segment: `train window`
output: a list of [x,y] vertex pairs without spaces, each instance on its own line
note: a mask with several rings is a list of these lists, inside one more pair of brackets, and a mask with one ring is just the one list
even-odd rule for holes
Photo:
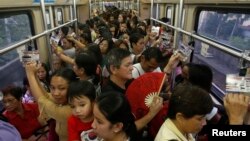
[[74,12],[73,6],[69,6],[70,10],[70,19],[74,19],[73,14],[73,10]]
[[182,19],[181,23],[182,21],[181,25],[182,30],[184,27],[184,23],[186,15],[186,9],[184,7],[183,10],[182,15],[183,13],[182,18]]
[[62,8],[57,8],[56,12],[57,24],[60,25],[64,23],[63,20],[63,15]]
[[[0,13],[0,49],[2,49],[6,47],[14,44],[28,37],[32,36],[32,32],[31,19],[27,12],[23,12],[17,11],[19,12],[4,13],[6,12]],[[23,67],[19,60],[18,55],[16,50],[13,50],[1,55],[0,58],[0,88],[2,88],[9,84],[22,84],[22,80],[25,74]]]
[[27,13],[23,12],[22,13],[18,12],[19,13],[12,12],[14,13],[0,13],[0,34],[1,32],[0,39],[0,49],[2,49],[10,45],[27,38],[28,37],[32,35],[31,30],[30,19]]
[[124,9],[124,1],[119,1],[120,5],[120,9]]
[[46,17],[47,27],[49,29],[51,29],[51,25],[50,14],[48,9],[46,9],[46,14],[45,12]]
[[156,19],[159,19],[160,15],[159,11],[160,13],[160,6],[157,2],[156,7]]
[[198,34],[202,35],[217,41],[218,42],[225,44],[230,47],[237,50],[241,51],[244,50],[249,49],[250,39],[250,15],[249,13],[245,13],[218,11],[209,11],[203,10],[202,12],[201,10],[199,17]]
[[169,20],[169,23],[172,23],[171,18],[172,20],[172,7],[171,6],[167,6],[166,9],[166,16]]
[[132,2],[132,6],[133,5],[132,9],[134,9],[138,11],[139,11],[139,0],[134,0],[134,2]]
[[[235,12],[231,9],[226,12],[218,10],[201,10],[198,14],[198,19],[195,27],[197,34],[205,37],[214,41],[222,44],[229,48],[240,52],[244,50],[249,49],[250,39],[250,14],[242,12],[243,13]],[[213,86],[212,90],[221,100],[225,93],[225,86],[226,74],[234,74],[239,73],[239,66],[240,60],[239,58],[225,52],[210,45],[204,43],[197,40],[195,43],[195,48],[192,61],[198,63],[207,64],[212,68],[214,77],[213,78]]]
[[154,14],[150,16],[154,18],[157,19],[157,11],[158,13],[157,9],[158,11],[157,6],[154,2],[153,7],[153,13],[151,14]]

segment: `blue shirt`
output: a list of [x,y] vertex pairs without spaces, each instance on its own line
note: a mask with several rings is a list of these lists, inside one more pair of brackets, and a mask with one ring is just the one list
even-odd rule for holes
[[8,123],[1,120],[0,121],[0,141],[22,141],[21,137],[19,133],[16,129],[15,127]]

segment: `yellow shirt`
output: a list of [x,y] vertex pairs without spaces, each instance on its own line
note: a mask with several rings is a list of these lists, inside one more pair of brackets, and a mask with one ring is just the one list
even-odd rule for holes
[[156,136],[155,140],[153,141],[167,141],[171,140],[182,141],[195,141],[194,136],[193,138],[192,134],[188,134],[188,138],[184,137],[183,135],[171,120],[171,119],[168,118],[162,125]]
[[63,105],[61,106],[55,103],[52,98],[51,96],[42,96],[44,97],[40,97],[38,101],[39,108],[41,115],[41,117],[39,117],[44,119],[42,120],[47,120],[51,118],[55,119],[56,123],[56,129],[55,129],[57,134],[58,134],[60,141],[67,141],[68,139],[67,125],[67,121],[71,114],[72,114],[71,109],[69,105]]

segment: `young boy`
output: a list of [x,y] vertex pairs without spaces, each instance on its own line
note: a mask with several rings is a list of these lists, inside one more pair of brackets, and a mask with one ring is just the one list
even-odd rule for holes
[[68,97],[69,103],[72,109],[72,115],[69,117],[68,122],[68,140],[71,141],[80,141],[82,140],[87,141],[85,140],[92,141],[99,141],[99,140],[92,130],[92,129],[91,125],[94,119],[93,112],[93,108],[94,102],[96,95],[95,87],[94,86],[91,82],[87,81],[79,81],[72,83],[69,88]]

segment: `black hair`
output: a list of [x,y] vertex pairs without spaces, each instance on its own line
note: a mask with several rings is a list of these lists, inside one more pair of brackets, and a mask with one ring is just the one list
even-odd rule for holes
[[87,45],[87,52],[90,51],[94,53],[96,60],[98,64],[101,64],[103,59],[100,49],[99,45],[95,43],[91,43]]
[[186,84],[180,84],[177,86],[175,88],[170,98],[169,105],[168,115],[167,116],[171,119],[176,119],[176,115],[177,113],[181,113],[183,114],[185,118],[191,118],[196,115],[205,115],[212,111],[213,106],[213,102],[208,92],[201,88],[197,86],[193,85],[189,83],[184,83]]
[[144,51],[143,51],[142,55],[144,56],[145,60],[150,61],[150,59],[155,58],[158,63],[160,63],[162,61],[163,57],[161,52],[159,48],[151,47],[149,48],[148,48]]
[[47,65],[45,63],[41,63],[41,67],[43,67],[44,68],[46,72],[45,81],[43,80],[39,80],[42,81],[44,83],[46,84],[44,85],[50,85],[48,83],[50,79],[49,73],[49,69]]
[[3,115],[1,111],[0,114],[0,120],[3,121],[8,122],[8,118]]
[[133,33],[137,33],[142,35],[145,36],[147,35],[146,31],[143,31],[143,29],[138,27],[137,27],[133,29],[132,32]]
[[108,42],[108,46],[107,50],[106,54],[107,53],[112,49],[114,48],[114,43],[112,39],[113,38],[108,38],[110,37],[107,38],[105,37],[101,39],[99,43],[99,47],[101,43],[105,40]]
[[75,61],[76,65],[80,68],[84,68],[84,70],[87,76],[90,76],[95,74],[97,66],[97,62],[94,56],[93,55],[95,54],[87,53],[81,53],[77,55],[75,59]]
[[105,26],[106,27],[101,26],[103,27],[98,28],[100,36],[109,40],[112,40],[112,34],[109,29],[109,28]]
[[86,80],[82,80],[80,81],[76,81],[71,83],[68,89],[67,96],[68,94],[68,100],[69,102],[72,101],[73,98],[78,98],[82,96],[86,96],[92,103],[95,100],[96,96],[96,91],[94,85],[90,82]]
[[188,67],[188,71],[189,75],[188,80],[191,84],[199,86],[209,92],[210,92],[212,84],[213,74],[211,68],[208,66],[203,64],[199,64],[190,63],[188,64],[184,65]]
[[68,68],[64,68],[57,70],[54,72],[53,71],[51,78],[55,76],[58,76],[64,78],[69,84],[74,81],[78,80],[76,75],[72,69]]
[[3,96],[5,96],[9,95],[13,96],[16,100],[21,101],[21,100],[23,93],[23,89],[21,87],[13,85],[9,85],[7,86],[1,90],[3,94]]
[[90,28],[94,28],[94,19],[88,19],[86,22],[86,23]]
[[87,33],[83,33],[79,36],[89,43],[92,43],[91,34]]
[[86,75],[89,76],[93,76],[94,78],[93,82],[95,85],[99,83],[99,78],[96,73],[97,67],[98,63],[97,65],[97,59],[96,61],[95,54],[93,52],[89,51],[86,51],[88,52],[78,54],[75,59],[75,62],[78,68],[83,68]]
[[132,49],[133,47],[133,43],[136,44],[140,39],[144,39],[144,35],[143,35],[139,33],[134,33],[130,35],[130,41]]
[[67,26],[65,26],[61,28],[61,32],[66,36],[67,36],[69,31],[69,27]]
[[114,91],[112,91],[104,93],[98,97],[97,98],[96,103],[98,107],[101,112],[106,118],[107,120],[113,124],[121,122],[122,124],[123,122],[123,129],[122,129],[130,139],[130,141],[137,141],[137,131],[135,123],[135,119],[131,111],[131,109],[130,105],[128,101],[124,95],[118,92]]

